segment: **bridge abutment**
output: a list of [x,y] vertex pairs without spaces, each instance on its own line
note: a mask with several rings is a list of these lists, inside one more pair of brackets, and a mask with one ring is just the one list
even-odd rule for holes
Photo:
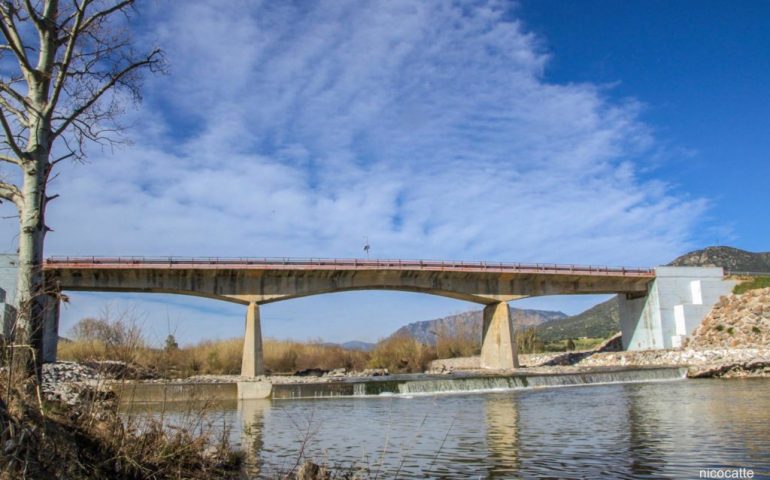
[[499,302],[485,306],[483,313],[482,344],[481,353],[481,368],[496,369],[500,370],[518,368],[519,364],[511,316],[507,302]]
[[692,335],[721,297],[730,294],[736,282],[725,278],[722,267],[657,267],[655,280],[649,284],[647,295],[631,298],[623,294],[618,296],[620,323],[624,350],[641,350],[679,348],[687,337]]
[[259,305],[253,301],[248,304],[245,326],[244,345],[243,351],[241,375],[245,377],[253,377],[264,374],[263,353]]

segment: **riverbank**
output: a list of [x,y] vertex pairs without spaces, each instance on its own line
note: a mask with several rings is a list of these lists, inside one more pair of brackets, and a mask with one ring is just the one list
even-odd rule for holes
[[[770,377],[770,348],[716,348],[712,349],[681,349],[634,351],[613,351],[609,352],[593,351],[530,354],[518,356],[523,369],[540,372],[553,371],[566,372],[573,371],[577,372],[594,367],[686,367],[690,378],[720,377],[724,378],[749,376]],[[465,357],[452,359],[438,360],[431,363],[430,372],[481,371],[479,357]]]
[[[478,356],[433,361],[425,373],[431,377],[459,378],[470,376],[500,376],[523,375],[530,376],[575,374],[582,375],[614,369],[684,368],[688,378],[770,377],[770,349],[752,348],[719,348],[703,350],[684,349],[640,351],[592,351],[519,355],[521,368],[513,371],[493,371],[481,369]],[[84,385],[95,391],[106,392],[119,390],[127,385],[160,385],[181,387],[187,385],[239,384],[264,384],[268,392],[273,385],[303,385],[307,384],[348,383],[369,379],[397,379],[402,375],[390,375],[386,369],[374,369],[359,371],[350,371],[339,369],[327,372],[315,370],[302,375],[271,375],[252,378],[235,375],[200,375],[186,378],[130,380],[120,379],[120,372],[125,371],[112,363],[102,368],[70,362],[43,365],[43,392],[46,398],[74,405],[79,401]]]

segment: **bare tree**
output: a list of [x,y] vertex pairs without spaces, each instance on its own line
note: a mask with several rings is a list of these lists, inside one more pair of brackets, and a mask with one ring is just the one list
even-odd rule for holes
[[137,52],[125,20],[132,11],[136,0],[0,0],[0,29],[5,41],[0,47],[0,163],[12,165],[13,175],[0,176],[0,199],[15,204],[19,215],[19,262],[18,291],[19,307],[14,340],[14,364],[30,375],[39,371],[42,347],[42,325],[46,299],[45,282],[42,270],[45,237],[48,230],[45,221],[46,206],[55,197],[46,194],[56,164],[67,159],[78,160],[84,158],[86,145],[93,143],[108,145],[120,140],[117,119],[127,101],[140,101],[139,82],[142,71],[157,71],[163,67],[161,50]]

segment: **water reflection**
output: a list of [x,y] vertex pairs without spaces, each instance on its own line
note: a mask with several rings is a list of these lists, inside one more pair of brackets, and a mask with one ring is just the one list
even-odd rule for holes
[[347,471],[365,471],[370,477],[431,478],[698,478],[700,469],[717,467],[752,468],[756,478],[770,478],[770,380],[752,380],[707,380],[512,391],[492,394],[403,396],[371,398],[340,398],[319,400],[251,401],[224,403],[215,414],[233,427],[234,439],[247,455],[250,477],[273,478],[307,459]]
[[488,450],[487,467],[489,476],[510,476],[519,470],[519,434],[518,430],[519,416],[517,402],[518,397],[513,395],[507,396],[492,396],[485,404],[485,418],[487,427],[486,440]]
[[264,433],[265,421],[264,423],[265,414],[271,407],[271,401],[260,399],[258,400],[239,400],[237,406],[240,419],[240,442],[241,448],[245,456],[245,466],[244,470],[247,475],[251,477],[258,477],[262,470],[262,466],[261,453],[264,447]]

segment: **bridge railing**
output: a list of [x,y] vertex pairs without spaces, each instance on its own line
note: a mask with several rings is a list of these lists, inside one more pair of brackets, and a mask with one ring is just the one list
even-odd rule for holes
[[317,258],[263,257],[143,257],[138,256],[102,257],[52,257],[46,260],[46,268],[140,268],[145,267],[190,268],[202,268],[213,269],[233,267],[239,268],[280,269],[385,269],[412,270],[481,271],[521,273],[533,273],[578,274],[624,276],[654,276],[654,269],[638,268],[565,264],[525,263],[470,261],[405,260],[391,259],[339,259]]
[[737,276],[760,277],[766,277],[770,276],[770,272],[757,272],[739,271],[735,271],[725,270],[724,273],[727,276]]

